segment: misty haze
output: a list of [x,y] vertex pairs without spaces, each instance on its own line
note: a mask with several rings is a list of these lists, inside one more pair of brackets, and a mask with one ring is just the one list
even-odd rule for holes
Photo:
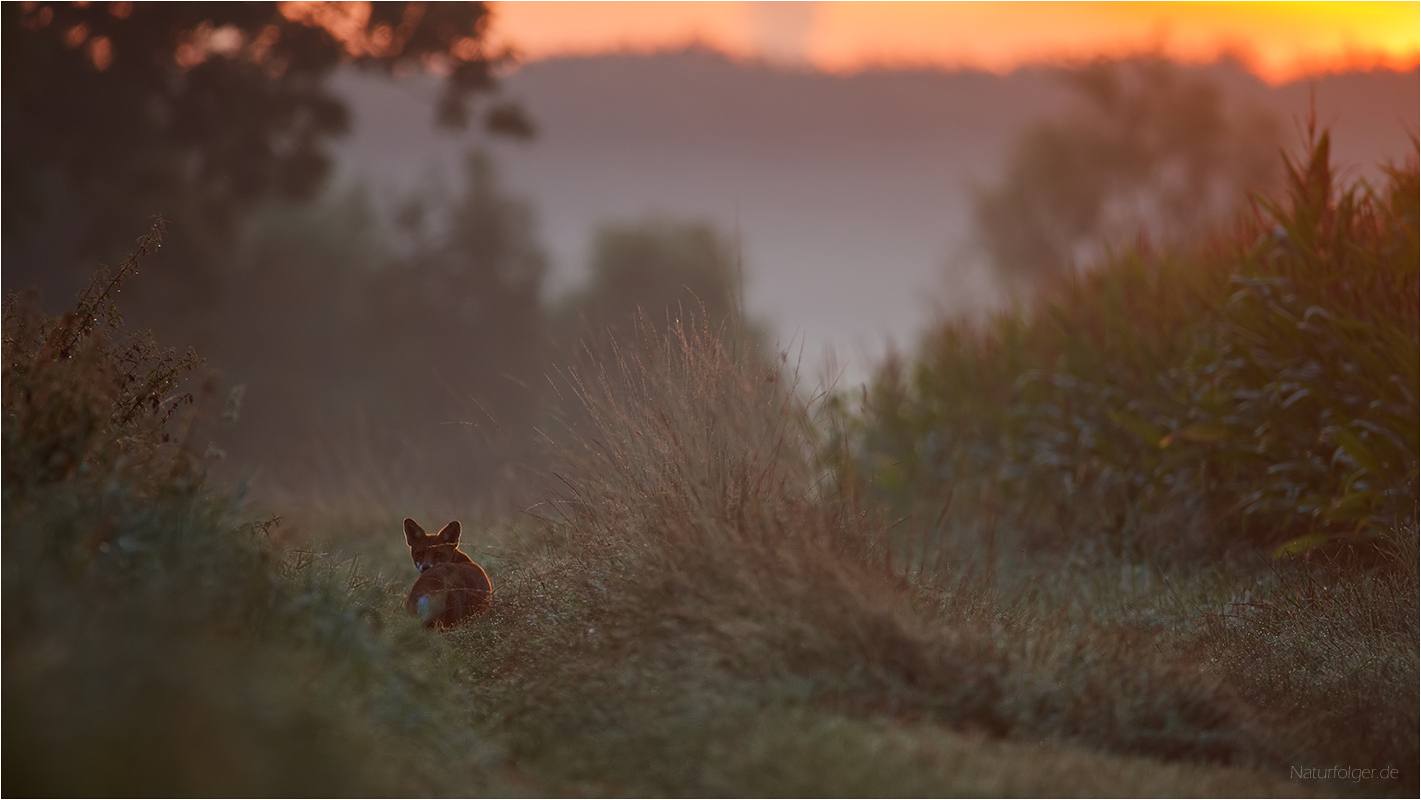
[[1416,796],[1421,790],[1421,270],[1417,4],[453,3],[8,3],[1,4],[3,149],[3,742],[5,796],[913,796]]
[[[826,349],[853,367],[842,377],[848,385],[863,379],[888,342],[910,349],[934,314],[972,313],[1002,303],[1003,292],[969,239],[972,191],[999,178],[1016,137],[1030,124],[1049,118],[1069,101],[1071,90],[1057,70],[1029,69],[1002,76],[972,72],[873,72],[843,77],[729,61],[711,52],[560,59],[527,65],[505,80],[506,92],[522,102],[539,128],[535,141],[491,145],[509,192],[533,202],[553,265],[549,293],[566,292],[584,278],[597,226],[654,217],[708,221],[728,232],[738,231],[749,310],[816,369]],[[340,186],[363,181],[380,195],[406,193],[455,170],[468,146],[486,145],[486,138],[437,130],[431,122],[437,83],[429,77],[392,81],[346,72],[334,84],[353,103],[354,131],[335,145]],[[1315,90],[1317,115],[1332,127],[1336,162],[1374,177],[1377,164],[1403,156],[1410,145],[1406,121],[1417,117],[1416,76],[1388,72],[1334,76],[1270,88],[1236,66],[1202,70],[1238,98],[1275,114],[1283,129],[1283,146],[1294,146]]]

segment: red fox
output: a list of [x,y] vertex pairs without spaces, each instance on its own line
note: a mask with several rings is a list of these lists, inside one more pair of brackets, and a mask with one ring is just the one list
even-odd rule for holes
[[460,525],[457,521],[450,522],[438,534],[428,535],[414,520],[406,518],[404,522],[405,535],[411,551],[411,556],[421,575],[412,588],[405,607],[420,619],[426,628],[454,627],[467,618],[485,610],[491,605],[492,587],[485,571],[458,548]]

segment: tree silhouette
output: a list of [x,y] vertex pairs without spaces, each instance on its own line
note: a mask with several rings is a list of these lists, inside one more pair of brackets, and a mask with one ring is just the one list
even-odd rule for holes
[[[322,145],[348,128],[348,109],[325,88],[325,79],[344,63],[394,74],[430,69],[448,76],[438,115],[443,124],[464,125],[469,115],[468,99],[495,89],[493,70],[508,55],[485,50],[488,11],[482,3],[26,3],[3,4],[3,231],[8,259],[23,245],[50,261],[110,255],[155,213],[178,217],[177,237],[195,229],[220,237],[264,197],[310,198],[331,168]],[[515,106],[493,103],[484,120],[497,133],[528,135],[532,130]]]
[[[690,325],[694,319],[717,328],[728,323],[743,323],[740,310],[741,280],[732,241],[707,223],[650,219],[629,225],[606,225],[597,233],[591,265],[591,276],[586,288],[566,300],[559,314],[563,337],[594,346],[611,338],[625,343],[633,341],[639,321],[651,327],[649,332],[664,333],[674,318]],[[746,329],[743,333],[754,338],[759,332]]]
[[979,243],[1000,275],[1016,282],[1032,282],[1095,258],[1103,246],[1143,237],[1160,244],[1197,234],[1245,202],[1248,190],[1264,188],[1276,171],[1279,136],[1277,122],[1261,110],[1231,103],[1221,88],[1202,74],[1188,74],[1159,57],[1097,63],[1067,75],[1080,101],[1073,110],[1029,129],[1016,144],[1005,178],[999,185],[978,192],[974,209]]
[[200,349],[231,383],[246,385],[239,429],[221,445],[239,471],[257,463],[284,485],[350,476],[341,471],[352,464],[373,465],[427,489],[467,497],[490,488],[506,462],[524,460],[535,439],[530,428],[540,407],[547,352],[541,299],[546,260],[537,239],[532,208],[503,190],[490,159],[475,150],[452,186],[426,185],[413,189],[398,217],[405,236],[397,236],[375,210],[369,192],[360,188],[305,204],[270,202],[259,207],[237,237],[207,322],[214,335]]

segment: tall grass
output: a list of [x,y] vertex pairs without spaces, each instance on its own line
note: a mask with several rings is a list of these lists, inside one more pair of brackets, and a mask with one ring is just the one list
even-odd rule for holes
[[1323,132],[1303,160],[1287,160],[1288,193],[1276,200],[1262,199],[1237,229],[1189,252],[1123,251],[1107,263],[1049,286],[1033,306],[1001,315],[984,327],[948,322],[930,334],[915,365],[889,363],[832,449],[844,480],[863,480],[899,506],[930,512],[954,499],[969,519],[989,507],[1014,510],[1004,525],[1034,546],[1070,547],[1062,530],[1160,555],[1264,546],[1295,554],[1334,542],[1384,537],[1415,524],[1418,466],[1417,161],[1388,169],[1386,186],[1342,185],[1329,161],[1329,137]]
[[[1044,289],[1034,305],[1001,315],[985,326],[947,323],[930,334],[916,363],[889,362],[853,414],[842,397],[829,410],[840,415],[826,452],[839,480],[930,522],[921,552],[981,565],[997,578],[1008,607],[1078,616],[1102,635],[1072,656],[1095,666],[1056,679],[1109,676],[1118,686],[1099,707],[1120,703],[1122,665],[1096,662],[1125,640],[1127,649],[1149,646],[1218,683],[1230,715],[1256,736],[1242,748],[1252,759],[1399,767],[1401,782],[1372,784],[1372,792],[1416,787],[1417,578],[1416,573],[1418,331],[1417,164],[1389,168],[1384,187],[1340,183],[1329,162],[1329,138],[1323,132],[1303,160],[1288,160],[1288,192],[1279,199],[1259,198],[1253,217],[1190,252],[1131,251]],[[1168,598],[1168,613],[1109,612],[1140,569],[1156,586],[1139,597],[1151,608]],[[1040,626],[1017,628],[1015,641],[1049,649],[1061,627],[1038,615]],[[1083,728],[1097,742],[1112,724],[1097,718]],[[1211,588],[1197,577],[1202,569],[1230,576]],[[1195,731],[1189,741],[1208,750],[1210,738]]]

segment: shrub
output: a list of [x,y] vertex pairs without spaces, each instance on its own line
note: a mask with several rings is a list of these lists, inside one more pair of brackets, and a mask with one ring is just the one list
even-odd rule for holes
[[316,559],[278,553],[264,542],[268,525],[237,524],[233,504],[204,487],[201,459],[190,446],[194,417],[179,412],[192,397],[184,388],[199,360],[161,349],[149,337],[124,335],[113,302],[125,279],[162,240],[158,224],[116,273],[100,273],[68,315],[45,319],[14,296],[6,299],[4,325],[3,585],[6,794],[400,794],[479,784],[486,749],[462,723],[459,687],[437,670],[439,646],[396,610],[385,587]]

